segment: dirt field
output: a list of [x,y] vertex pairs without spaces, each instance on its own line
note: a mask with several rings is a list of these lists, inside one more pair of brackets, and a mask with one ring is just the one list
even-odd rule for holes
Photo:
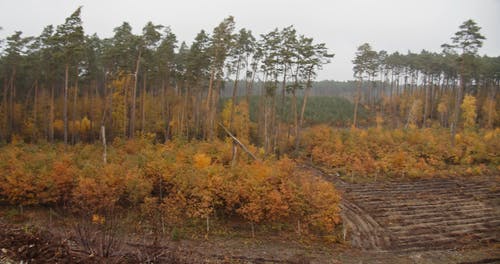
[[[317,175],[333,180],[342,193],[343,221],[347,228],[353,246],[364,249],[405,252],[445,249],[459,249],[498,244],[500,235],[500,177],[496,176],[464,178],[440,178],[400,181],[386,181],[352,184],[344,182],[339,178],[316,170]],[[315,170],[309,166],[307,169]]]

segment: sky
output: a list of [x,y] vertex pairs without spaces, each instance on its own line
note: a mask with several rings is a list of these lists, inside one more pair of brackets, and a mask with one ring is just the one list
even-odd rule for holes
[[229,15],[234,16],[237,28],[245,27],[255,34],[264,34],[274,29],[294,25],[299,34],[314,38],[317,43],[326,43],[330,52],[335,53],[334,59],[319,72],[317,80],[352,80],[352,61],[357,47],[366,42],[376,50],[397,51],[405,53],[409,50],[419,52],[423,49],[439,52],[441,44],[449,42],[461,23],[468,19],[474,19],[482,29],[482,34],[487,38],[479,53],[491,56],[500,56],[500,0],[324,0],[190,0],[23,0],[0,0],[0,38],[4,39],[18,29],[26,36],[37,36],[47,24],[60,25],[79,6],[83,6],[82,18],[86,35],[96,33],[101,37],[112,37],[114,28],[126,21],[131,24],[135,33],[139,34],[148,21],[170,27],[180,41],[186,41],[189,45],[201,28],[211,33],[213,28]]

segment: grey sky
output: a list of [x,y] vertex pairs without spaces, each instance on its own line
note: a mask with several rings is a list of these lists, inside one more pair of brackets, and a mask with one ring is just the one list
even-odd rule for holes
[[353,1],[321,0],[300,1],[296,0],[207,0],[203,1],[187,0],[80,0],[76,1],[62,0],[0,0],[0,37],[4,38],[17,30],[23,31],[25,35],[38,35],[47,24],[59,25],[79,6],[83,6],[82,17],[86,34],[96,33],[101,37],[109,37],[113,34],[112,30],[124,21],[128,21],[134,28],[134,32],[139,33],[148,20],[156,24],[169,25],[180,40],[190,43],[199,30],[204,29],[211,32],[214,27],[227,16],[234,15],[238,28],[244,27],[250,29],[256,34],[266,33],[276,27],[283,27],[293,24],[300,33],[314,38],[318,42],[325,42],[330,51],[336,54],[331,64],[325,66],[317,79],[327,79],[342,80],[352,79],[352,59],[357,46],[365,42],[369,43],[377,50],[383,49],[389,52],[399,51],[405,53],[409,50],[418,52],[422,49],[440,52],[440,44],[447,42],[463,21],[470,18],[475,20],[482,28],[482,34],[488,37],[479,53],[494,56],[500,56],[500,0],[357,0]]

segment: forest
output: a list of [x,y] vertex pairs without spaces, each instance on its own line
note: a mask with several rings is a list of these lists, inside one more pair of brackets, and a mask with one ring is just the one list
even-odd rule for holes
[[361,44],[353,56],[353,81],[316,81],[318,71],[336,57],[323,43],[318,43],[290,26],[259,34],[237,26],[231,15],[210,31],[201,30],[191,43],[179,42],[170,27],[149,22],[142,28],[142,34],[133,34],[131,25],[125,21],[114,29],[112,38],[104,38],[84,33],[80,7],[60,25],[47,25],[38,36],[24,36],[20,30],[0,42],[0,205],[13,207],[21,213],[27,208],[41,207],[69,218],[85,219],[103,230],[118,215],[126,215],[126,225],[131,229],[176,237],[180,231],[191,234],[204,233],[206,237],[236,223],[254,237],[259,232],[289,232],[338,242],[342,236],[337,229],[341,225],[340,208],[341,195],[332,182],[303,168],[313,165],[351,182],[391,179],[411,179],[453,176],[497,175],[500,169],[500,93],[500,57],[478,56],[484,38],[474,20],[466,20],[439,53],[427,51],[400,53],[374,50],[369,43]]

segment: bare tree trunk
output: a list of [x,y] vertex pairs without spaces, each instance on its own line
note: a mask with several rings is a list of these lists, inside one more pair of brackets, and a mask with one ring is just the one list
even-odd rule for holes
[[68,142],[68,107],[67,103],[68,95],[68,78],[69,64],[66,64],[65,67],[65,75],[64,94],[63,110],[64,128],[64,143],[67,144]]
[[236,99],[237,95],[238,85],[240,70],[240,61],[238,61],[235,77],[232,94],[232,103],[229,124],[229,130],[232,131],[233,127],[233,122],[234,114],[236,103]]
[[[166,115],[165,110],[166,112],[165,105],[166,105],[165,98],[165,94],[166,90],[165,85],[165,81],[166,80],[162,79],[161,90],[161,95],[160,93],[161,99],[160,98],[161,104],[161,119],[162,121],[167,123],[168,126],[168,122],[166,120]],[[166,142],[167,138],[166,127],[165,125],[163,129],[164,137],[164,142]]]
[[[357,91],[355,97],[355,102],[353,120],[353,127],[355,128],[357,127],[357,123],[358,111],[359,103],[361,95],[361,90],[362,80],[361,76],[358,82]],[[392,94],[392,88],[391,90],[391,96]]]
[[93,109],[94,104],[93,102],[94,98],[92,94],[92,88],[96,87],[97,85],[95,80],[93,80],[90,85],[88,93],[90,105],[89,107],[90,123],[90,135],[88,139],[89,141],[93,142],[93,133],[95,116],[94,113],[94,107]]
[[180,134],[185,133],[185,136],[187,140],[189,137],[189,127],[188,114],[189,94],[190,88],[190,84],[186,84],[184,94],[182,97],[182,102],[183,100],[182,107],[180,127]]
[[2,131],[2,136],[5,138],[3,139],[7,139],[8,131],[7,132],[8,126],[8,106],[7,101],[10,84],[11,83],[6,80],[4,81],[3,98],[2,108],[1,110],[3,114],[3,121],[4,121],[2,125],[3,126]]
[[[245,75],[245,82],[246,80],[245,86],[246,102],[249,107],[250,107],[250,98],[252,91],[252,87],[254,78],[254,74],[253,70],[250,74],[250,77],[249,74],[248,59],[247,59]],[[248,80],[250,79],[251,81]]]
[[210,119],[209,138],[212,141],[215,137],[216,136],[215,131],[216,133],[215,123],[217,108],[217,104],[218,104],[221,86],[221,80],[219,77],[216,82],[216,88],[213,93],[213,99]]
[[136,63],[136,67],[134,77],[134,84],[132,98],[132,107],[130,123],[130,138],[134,138],[135,128],[135,121],[136,103],[137,91],[138,79],[138,75],[140,64],[141,54],[141,50],[139,50],[138,57]]
[[265,152],[266,154],[269,153],[270,149],[270,145],[269,138],[268,133],[269,135],[269,118],[270,120],[268,97],[267,92],[264,96],[263,107],[264,107],[263,126],[264,146]]
[[74,91],[73,105],[72,118],[73,127],[72,132],[72,144],[75,144],[76,142],[77,131],[76,124],[76,113],[77,109],[76,107],[78,92],[78,67],[75,68],[77,68],[76,73],[76,77]]
[[[276,104],[277,98],[276,91],[275,91],[272,96],[271,109],[270,108],[271,114],[270,123],[270,127],[271,135],[270,133],[271,151],[274,153],[279,155],[279,153],[276,153],[277,145],[277,138],[278,134],[277,129],[278,131],[277,118],[277,102]],[[278,82],[276,79],[274,88],[275,87],[277,87]]]
[[281,133],[281,122],[285,123],[286,121],[286,113],[285,109],[286,95],[286,88],[287,66],[285,63],[284,67],[282,85],[281,103],[279,117],[280,115],[280,117],[279,121],[276,117],[276,124],[277,122],[276,130],[277,128],[275,139],[276,137],[277,153],[277,157],[279,160],[282,150],[280,139],[282,138]]
[[128,103],[128,99],[129,81],[129,76],[127,76],[123,89],[124,96],[123,105],[124,103],[123,120],[123,135],[125,139],[127,136],[127,129]]
[[101,133],[103,148],[103,163],[106,164],[107,162],[107,151],[106,136],[105,127],[103,124],[101,127]]
[[373,85],[373,79],[372,81],[373,75],[369,74],[371,75],[368,75],[368,89],[367,102],[370,107],[371,110],[372,108],[372,101]]
[[300,143],[300,135],[301,129],[303,125],[304,121],[305,111],[307,103],[307,102],[311,88],[311,80],[309,75],[306,87],[306,90],[304,94],[303,102],[300,115],[300,119],[297,127],[295,147],[297,151],[298,148]]
[[38,78],[35,82],[35,92],[34,97],[33,116],[33,122],[32,137],[32,141],[34,141],[35,142],[37,138],[36,139],[37,133],[36,134],[37,126],[37,119],[38,101]]
[[143,87],[141,95],[141,133],[144,133],[145,131],[145,114],[146,108],[145,104],[146,98],[146,81],[147,83],[146,73],[144,73],[143,82]]
[[455,137],[459,119],[460,115],[460,103],[461,105],[463,91],[465,87],[465,83],[464,68],[465,68],[464,61],[464,57],[462,57],[461,63],[461,67],[460,84],[458,87],[454,109],[454,112],[453,123],[451,127],[451,146],[454,147],[455,145]]
[[292,91],[292,112],[294,121],[294,125],[295,143],[295,150],[296,154],[298,152],[299,140],[299,125],[297,109],[297,103],[296,90],[296,86]]
[[54,141],[54,127],[53,125],[55,116],[54,111],[54,105],[55,89],[54,84],[51,84],[50,105],[50,109],[49,128],[49,138],[51,143],[55,142]]
[[[259,139],[261,144],[264,145],[264,149],[267,150],[266,147],[265,141],[266,137],[265,132],[266,134],[266,95],[264,91],[264,89],[260,89],[260,93],[258,105],[258,109],[259,117],[258,121],[259,135]],[[267,75],[265,75],[263,84],[265,85],[267,82]]]
[[213,87],[215,75],[215,70],[213,67],[211,70],[209,84],[207,96],[206,100],[206,104],[205,108],[207,117],[206,120],[205,125],[204,138],[207,139],[209,138],[211,132],[210,131],[210,119],[212,104],[213,91]]
[[428,80],[429,76],[427,75],[425,76],[424,85],[424,101],[425,99],[424,106],[423,120],[422,127],[425,128],[426,126],[428,113],[429,103],[429,85],[430,85]]
[[441,75],[437,76],[437,82],[436,84],[433,78],[432,80],[432,84],[430,88],[430,92],[429,105],[430,105],[429,118],[431,120],[433,120],[435,112],[435,110],[436,102],[435,104],[436,98],[439,98],[440,89],[439,88],[441,81]]
[[14,105],[15,89],[16,91],[15,85],[16,71],[16,67],[13,67],[13,69],[10,81],[10,85],[9,104],[8,126],[8,130],[7,128],[9,138],[12,136],[14,119]]

